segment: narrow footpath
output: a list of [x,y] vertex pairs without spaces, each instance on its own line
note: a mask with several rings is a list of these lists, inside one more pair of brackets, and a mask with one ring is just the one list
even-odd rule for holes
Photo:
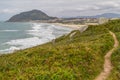
[[113,37],[114,41],[114,45],[112,49],[107,52],[104,58],[105,59],[103,68],[104,68],[102,72],[94,79],[96,80],[106,80],[109,76],[113,67],[112,66],[111,61],[111,57],[112,53],[116,50],[119,45],[119,41],[117,40],[116,36],[113,32],[109,31],[109,32]]

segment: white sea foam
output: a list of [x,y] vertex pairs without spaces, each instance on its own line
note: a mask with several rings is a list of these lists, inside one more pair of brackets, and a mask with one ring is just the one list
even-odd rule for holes
[[56,37],[51,33],[53,33],[53,29],[49,28],[52,26],[47,27],[47,28],[40,25],[42,24],[32,24],[35,26],[31,27],[34,29],[30,30],[27,30],[28,33],[27,34],[33,35],[33,36],[42,38],[46,38],[47,36],[48,39],[52,39]]
[[[30,30],[26,30],[26,33],[32,36],[29,38],[25,38],[21,39],[11,40],[5,43],[4,44],[4,45],[8,45],[12,47],[8,48],[10,49],[0,50],[0,52],[13,52],[14,50],[18,50],[27,48],[42,44],[43,44],[52,40],[53,39],[57,38],[56,37],[55,35],[58,34],[57,36],[58,37],[61,35],[65,34],[67,32],[70,32],[72,29],[71,30],[67,28],[61,27],[59,26],[57,27],[53,25],[47,24],[34,23],[31,29]],[[64,32],[61,30],[66,30],[66,32]],[[58,33],[57,32],[58,30]]]
[[33,38],[28,38],[22,39],[12,40],[8,42],[4,43],[6,44],[14,46],[20,46],[19,49],[22,49],[27,48],[41,44],[42,44],[49,41],[48,39],[44,38],[45,39],[40,39],[37,37],[31,37]]
[[0,50],[1,53],[10,53],[15,51],[16,50],[20,50],[20,48],[13,46],[12,46],[8,49]]
[[20,30],[18,30],[0,30],[0,32],[16,32]]

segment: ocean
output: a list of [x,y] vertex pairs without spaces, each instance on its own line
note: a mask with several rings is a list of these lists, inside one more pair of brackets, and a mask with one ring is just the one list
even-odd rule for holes
[[42,23],[19,23],[15,22],[17,23],[4,22],[0,22],[0,54],[12,53],[13,51],[18,50],[29,48],[35,46],[46,43],[47,42],[51,41],[51,40],[61,36],[68,33],[72,31],[73,29],[65,27],[60,26],[56,26],[52,24]]

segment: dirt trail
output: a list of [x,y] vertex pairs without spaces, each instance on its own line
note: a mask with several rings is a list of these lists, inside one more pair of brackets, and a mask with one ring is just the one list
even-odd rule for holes
[[109,31],[109,32],[113,37],[114,41],[114,45],[112,49],[109,51],[107,53],[104,58],[105,58],[103,69],[104,67],[104,70],[94,79],[97,80],[106,80],[109,76],[113,67],[112,68],[111,60],[111,56],[114,51],[119,45],[119,43],[117,39],[115,34],[113,32]]

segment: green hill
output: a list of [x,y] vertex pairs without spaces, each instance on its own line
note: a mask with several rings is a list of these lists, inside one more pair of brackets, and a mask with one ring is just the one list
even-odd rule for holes
[[[51,42],[38,46],[31,48],[19,51],[14,52],[13,54],[1,55],[0,58],[0,80],[92,80],[101,72],[103,68],[104,58],[105,54],[113,47],[114,42],[112,37],[109,33],[109,30],[115,33],[119,40],[120,40],[120,20],[116,20],[114,21],[110,21],[107,23],[102,25],[90,26],[89,27],[85,32],[81,33],[77,30],[73,31],[69,34],[56,39],[54,44]],[[112,56],[112,63],[114,67],[114,68],[111,75],[113,75],[107,80],[119,80],[120,76],[120,62],[119,64],[120,58],[120,53],[119,49],[120,49],[119,47],[114,53]],[[69,36],[74,32],[76,32],[76,34],[70,40]]]
[[43,12],[39,10],[30,10],[32,11],[23,12],[19,14],[13,16],[7,21],[10,22],[24,22],[36,20],[44,20],[57,19],[56,17],[51,17],[46,14]]

